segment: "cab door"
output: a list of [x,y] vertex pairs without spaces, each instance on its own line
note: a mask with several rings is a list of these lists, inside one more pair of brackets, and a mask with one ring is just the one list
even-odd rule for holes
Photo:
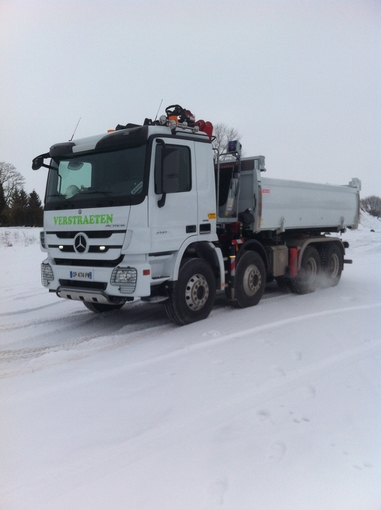
[[151,239],[151,253],[177,251],[187,238],[197,236],[197,196],[194,157],[194,141],[161,137],[154,139],[152,146],[152,153],[150,173],[149,202],[149,213],[148,217]]

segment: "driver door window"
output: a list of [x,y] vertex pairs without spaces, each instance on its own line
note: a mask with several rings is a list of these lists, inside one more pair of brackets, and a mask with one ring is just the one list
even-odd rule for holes
[[155,194],[186,192],[190,191],[192,187],[191,176],[191,156],[189,147],[176,145],[160,145],[158,144],[156,148],[155,161]]

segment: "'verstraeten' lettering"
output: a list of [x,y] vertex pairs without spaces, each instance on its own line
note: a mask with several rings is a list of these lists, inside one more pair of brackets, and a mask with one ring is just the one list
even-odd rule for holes
[[82,216],[78,215],[74,216],[54,216],[54,225],[78,225],[101,224],[108,224],[113,222],[113,214],[98,214],[96,215],[86,215]]

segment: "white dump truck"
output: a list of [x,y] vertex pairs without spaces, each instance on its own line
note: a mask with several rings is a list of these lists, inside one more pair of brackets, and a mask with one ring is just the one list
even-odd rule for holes
[[265,160],[263,156],[241,158],[240,142],[232,141],[223,155],[213,151],[213,128],[210,122],[196,121],[191,112],[173,104],[159,120],[145,119],[142,125],[119,125],[112,132],[53,145],[49,152],[36,157],[31,167],[35,170],[43,166],[49,168],[44,207],[44,228],[41,234],[41,248],[47,255],[41,266],[42,284],[61,298],[81,301],[92,312],[105,312],[121,308],[126,302],[138,299],[163,303],[170,319],[181,325],[204,319],[210,314],[217,291],[224,291],[232,306],[241,308],[256,305],[263,295],[266,283],[275,279],[280,288],[302,294],[314,291],[318,285],[333,286],[339,282],[343,268],[347,244],[340,239],[339,234],[358,225],[360,180],[354,178],[348,185],[338,186],[268,178],[264,176]]

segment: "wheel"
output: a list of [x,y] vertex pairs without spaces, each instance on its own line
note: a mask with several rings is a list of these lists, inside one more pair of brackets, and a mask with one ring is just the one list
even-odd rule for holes
[[111,311],[118,310],[126,303],[111,305],[100,303],[89,302],[83,301],[84,304],[86,308],[95,313],[109,312]]
[[291,292],[290,283],[290,278],[289,278],[285,276],[279,276],[281,277],[276,277],[275,280],[277,284],[279,290],[284,293],[289,293]]
[[257,305],[263,295],[266,283],[266,271],[264,263],[262,259],[258,253],[246,250],[238,260],[236,270],[235,299],[230,303],[237,308],[244,308]]
[[215,276],[211,267],[207,262],[201,259],[187,259],[180,268],[178,280],[174,284],[169,293],[169,298],[165,305],[168,316],[171,320],[180,325],[189,324],[204,319],[209,315],[214,304],[216,288]]
[[330,287],[335,286],[339,283],[341,276],[343,268],[343,251],[337,243],[330,243],[323,246],[320,251],[320,255],[322,272],[322,283],[324,287]]
[[290,279],[290,283],[292,291],[298,294],[307,294],[315,291],[317,287],[320,269],[320,259],[318,251],[312,246],[307,246],[302,256],[301,267],[298,274],[295,278]]

